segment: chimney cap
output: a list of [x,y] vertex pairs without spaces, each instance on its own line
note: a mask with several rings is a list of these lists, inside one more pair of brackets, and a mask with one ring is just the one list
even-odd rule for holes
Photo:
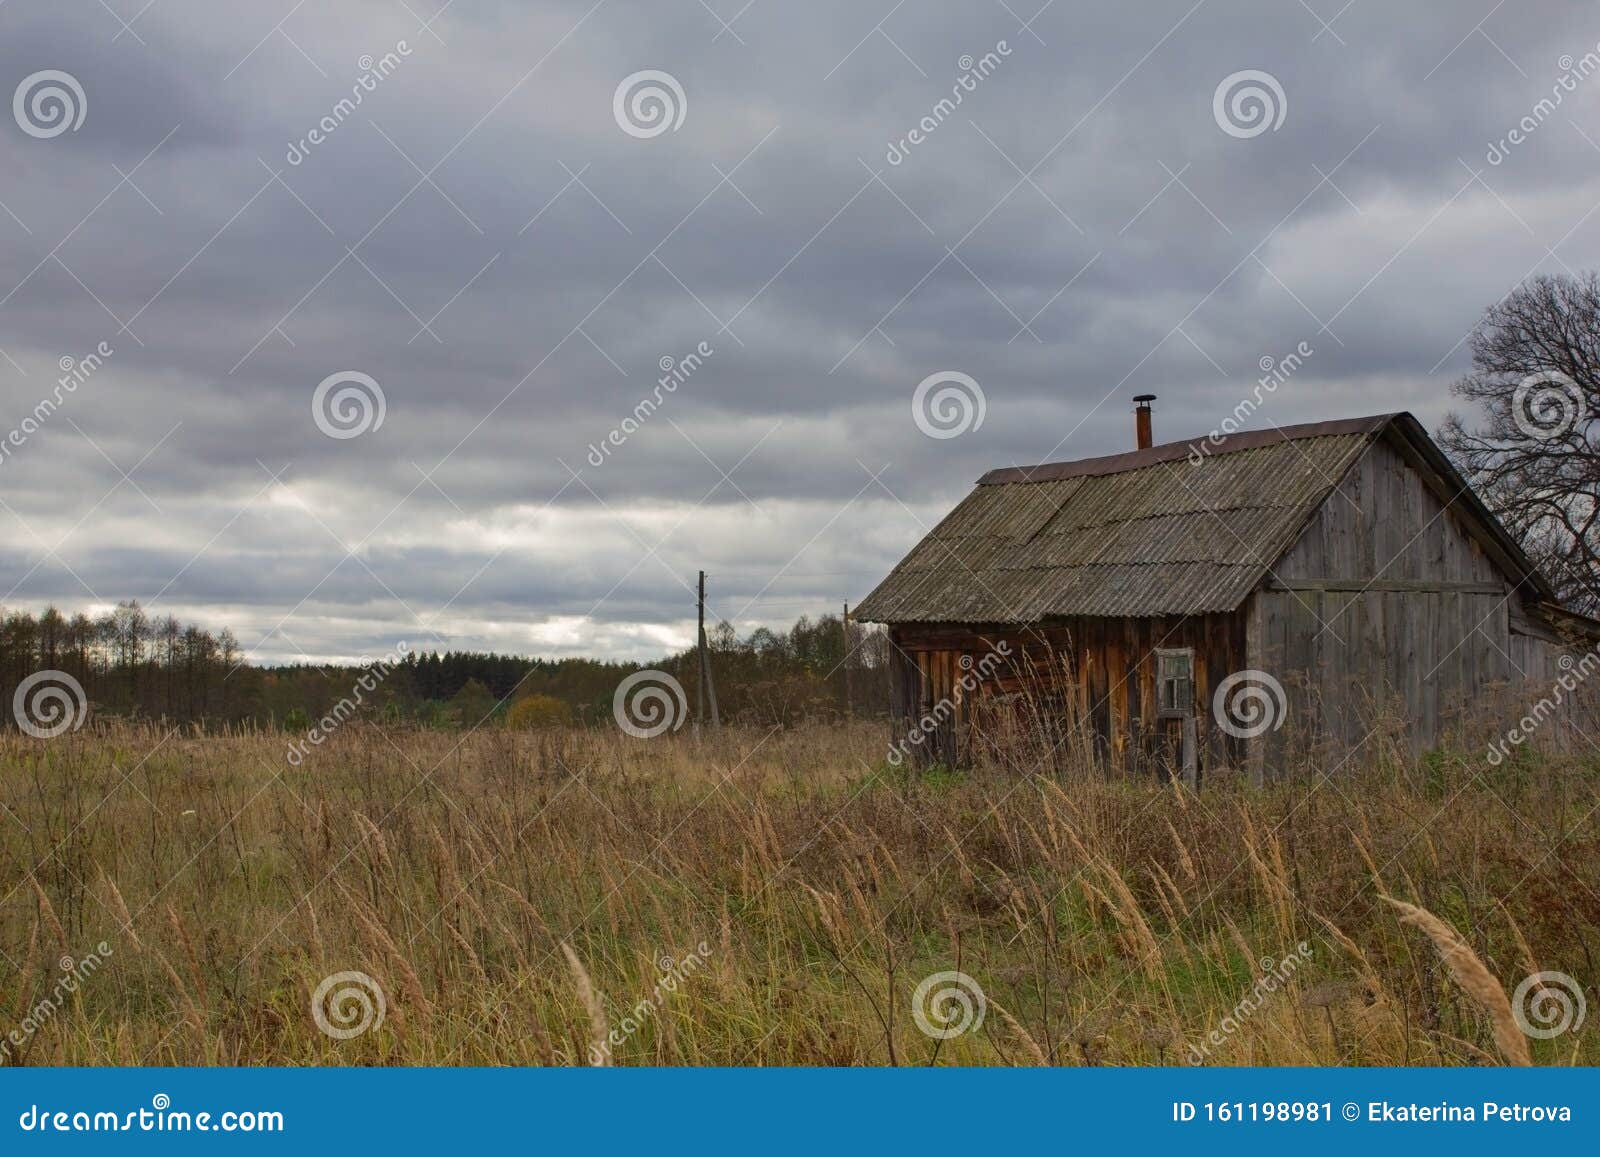
[[1141,394],[1134,396],[1133,400],[1137,403],[1144,404],[1157,400],[1157,395],[1151,394]]

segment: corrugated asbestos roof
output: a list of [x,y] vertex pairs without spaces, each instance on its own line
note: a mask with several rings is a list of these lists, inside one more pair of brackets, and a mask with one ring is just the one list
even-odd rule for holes
[[992,471],[891,573],[855,610],[859,620],[884,622],[1018,623],[1058,616],[1147,616],[1231,611],[1238,606],[1284,552],[1355,460],[1395,418],[1394,414],[1231,436],[1194,464],[1189,460],[1196,443],[1176,443],[1109,457]]

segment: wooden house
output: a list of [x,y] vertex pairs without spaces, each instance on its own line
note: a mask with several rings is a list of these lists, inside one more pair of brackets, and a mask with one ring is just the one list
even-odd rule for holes
[[1599,638],[1600,624],[1565,613],[1532,563],[1410,413],[1387,414],[1152,446],[1148,395],[1138,400],[1138,450],[1104,457],[990,471],[856,609],[858,620],[888,624],[895,735],[898,750],[926,761],[965,762],[987,711],[1031,694],[1074,718],[1110,765],[1194,776],[1222,766],[1272,775],[1289,733],[1314,733],[1353,747],[1364,740],[1380,707],[1404,720],[1414,752],[1435,746],[1462,709],[1492,686],[1551,679],[1573,637]]

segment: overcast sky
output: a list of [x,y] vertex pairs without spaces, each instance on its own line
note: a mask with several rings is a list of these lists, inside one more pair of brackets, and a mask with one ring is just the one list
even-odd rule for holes
[[[0,138],[0,605],[99,610],[123,598],[236,635],[256,660],[336,659],[410,646],[650,658],[692,638],[694,572],[711,573],[711,612],[744,630],[854,603],[988,467],[1115,453],[1132,445],[1131,396],[1155,392],[1158,442],[1207,433],[1252,392],[1265,359],[1312,350],[1248,421],[1254,428],[1408,408],[1437,429],[1479,314],[1527,275],[1600,266],[1600,14],[1592,3],[1206,2],[1115,5],[1021,0],[615,0],[525,3],[423,0],[9,0],[0,5],[0,95],[16,93]],[[661,365],[710,350],[664,390]]]

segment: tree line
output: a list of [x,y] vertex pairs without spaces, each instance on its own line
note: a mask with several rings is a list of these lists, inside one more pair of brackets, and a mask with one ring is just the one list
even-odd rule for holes
[[[41,670],[59,672],[76,682],[93,717],[154,720],[207,727],[250,725],[302,729],[352,697],[360,681],[359,712],[369,717],[440,727],[503,721],[517,727],[610,721],[616,687],[629,675],[648,667],[665,671],[679,681],[690,717],[699,712],[696,652],[691,648],[646,664],[579,658],[549,659],[473,651],[411,652],[365,664],[251,664],[231,631],[212,632],[169,616],[151,617],[133,600],[97,616],[64,613],[53,606],[38,615],[18,609],[0,615],[0,719],[14,724],[13,690]],[[807,717],[886,712],[886,636],[875,629],[827,616],[802,617],[785,632],[760,627],[742,637],[725,621],[709,632],[708,650],[721,716],[729,721],[787,725]]]

